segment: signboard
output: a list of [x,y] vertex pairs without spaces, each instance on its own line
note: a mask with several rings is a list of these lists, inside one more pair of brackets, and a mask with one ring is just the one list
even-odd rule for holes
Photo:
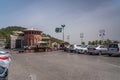
[[55,32],[58,33],[62,32],[62,28],[57,28],[56,27]]

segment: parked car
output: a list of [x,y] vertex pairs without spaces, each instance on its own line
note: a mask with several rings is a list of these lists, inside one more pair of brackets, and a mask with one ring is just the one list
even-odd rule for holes
[[8,68],[3,66],[5,64],[7,64],[2,61],[0,61],[0,80],[8,80]]
[[10,56],[11,55],[7,54],[0,53],[0,61],[2,61],[6,64],[2,65],[5,67],[9,67],[10,62],[11,62]]
[[120,43],[116,44],[110,44],[108,47],[108,55],[111,56],[120,56]]
[[64,51],[69,52],[70,45],[68,45],[64,47]]
[[9,51],[8,50],[0,49],[0,61],[3,61],[5,64],[4,63],[3,67],[9,67],[10,61],[11,63],[11,57],[10,59],[11,56]]
[[103,45],[98,45],[94,51],[94,53],[99,55],[103,54],[107,54],[107,47]]
[[11,51],[7,50],[0,48],[0,53],[9,54],[11,53],[9,52]]
[[0,48],[0,80],[8,80],[8,68],[11,61],[10,55],[11,57],[10,51]]
[[77,50],[81,48],[81,45],[79,45],[73,44],[75,45],[70,45],[69,50],[71,52],[77,52]]
[[81,45],[81,48],[77,50],[79,51],[76,52],[81,53],[87,54],[88,50],[87,46],[89,45]]
[[88,52],[86,53],[91,55],[93,54],[97,54],[99,53],[95,53],[96,47],[98,46],[93,45],[89,45],[87,46]]

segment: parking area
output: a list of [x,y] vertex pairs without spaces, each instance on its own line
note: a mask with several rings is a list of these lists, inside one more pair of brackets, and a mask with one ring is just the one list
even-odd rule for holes
[[9,68],[9,74],[8,79],[11,80],[120,80],[120,57],[109,57],[105,55],[98,56],[96,55],[87,55],[81,54],[69,53],[62,51],[54,51],[52,52],[32,53],[14,54],[12,54],[12,61]]

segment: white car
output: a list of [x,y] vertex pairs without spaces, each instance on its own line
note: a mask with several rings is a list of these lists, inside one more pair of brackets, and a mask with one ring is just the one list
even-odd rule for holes
[[78,53],[82,53],[87,54],[88,51],[87,46],[88,45],[82,45],[80,49],[79,48]]
[[10,54],[10,51],[0,48],[0,53],[9,54]]
[[11,55],[7,54],[0,53],[0,62],[2,62],[3,67],[7,67],[8,68],[11,61],[10,56]]
[[0,49],[0,61],[3,66],[3,67],[7,67],[8,68],[11,61],[11,57],[10,59],[11,56],[10,53],[11,52],[3,49]]
[[71,52],[77,52],[77,49],[78,51],[81,47],[81,45],[79,45],[73,44],[75,45],[70,45],[69,50]]

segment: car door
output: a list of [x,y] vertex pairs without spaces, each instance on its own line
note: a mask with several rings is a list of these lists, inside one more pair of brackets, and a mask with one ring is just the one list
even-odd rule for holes
[[106,53],[107,51],[107,47],[106,47],[103,45],[100,46],[100,50],[102,53]]

